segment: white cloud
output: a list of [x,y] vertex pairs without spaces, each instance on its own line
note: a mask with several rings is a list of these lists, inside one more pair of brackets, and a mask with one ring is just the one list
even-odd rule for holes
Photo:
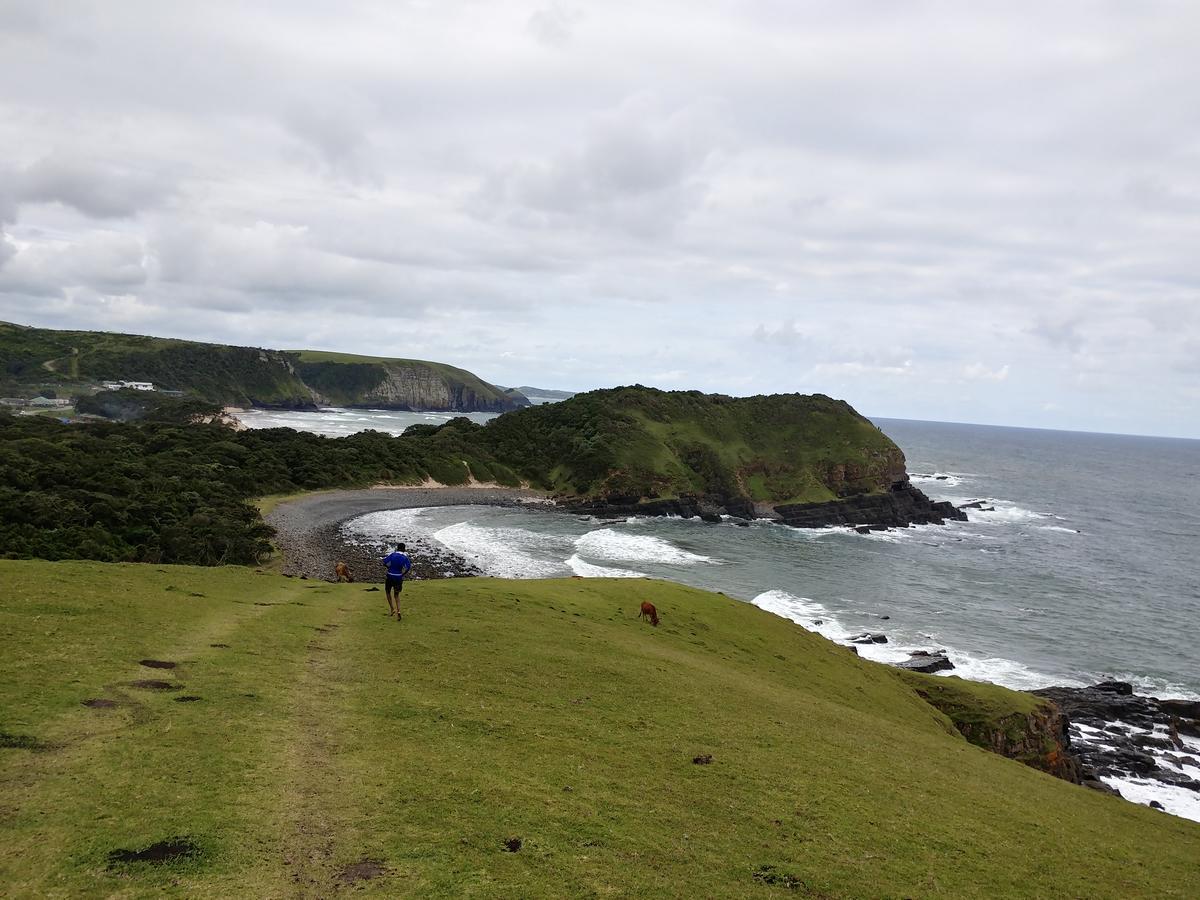
[[1008,379],[1010,368],[1007,364],[995,369],[991,369],[982,363],[976,362],[964,366],[962,372],[964,378],[973,381],[985,381],[1002,382]]

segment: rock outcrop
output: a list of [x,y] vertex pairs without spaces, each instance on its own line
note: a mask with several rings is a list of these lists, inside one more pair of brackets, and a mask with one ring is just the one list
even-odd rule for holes
[[793,527],[807,528],[826,527],[834,525],[863,526],[905,527],[910,524],[944,524],[947,520],[967,521],[967,514],[947,501],[933,501],[907,480],[901,480],[893,483],[886,493],[860,495],[822,503],[780,505],[774,508],[783,523]]
[[905,527],[911,524],[943,524],[947,521],[967,521],[967,515],[948,502],[932,500],[906,480],[894,482],[887,493],[864,494],[820,503],[777,505],[755,503],[744,497],[714,498],[683,497],[667,499],[640,501],[634,496],[610,495],[606,497],[578,500],[568,497],[561,498],[560,504],[598,517],[663,516],[698,517],[706,521],[719,522],[727,515],[739,519],[768,518],[799,529],[837,526],[853,527],[865,532]]
[[[1102,777],[1135,777],[1200,792],[1200,781],[1186,773],[1200,766],[1200,743],[1193,738],[1200,737],[1200,702],[1157,698],[1136,695],[1130,683],[1111,681],[1084,688],[1052,687],[1032,692],[1050,700],[1060,707],[1073,726],[1073,751],[1079,759],[1084,780],[1097,781]],[[1183,736],[1189,736],[1190,743],[1185,743]]]

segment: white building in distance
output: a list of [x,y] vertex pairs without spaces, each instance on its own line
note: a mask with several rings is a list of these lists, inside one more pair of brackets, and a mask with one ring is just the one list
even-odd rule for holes
[[141,382],[121,380],[122,381],[108,381],[102,382],[102,386],[107,390],[114,390],[129,389],[143,391],[155,391],[153,383],[149,382]]

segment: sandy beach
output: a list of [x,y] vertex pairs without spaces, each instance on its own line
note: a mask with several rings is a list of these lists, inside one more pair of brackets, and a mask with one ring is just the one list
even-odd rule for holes
[[[331,491],[307,495],[278,504],[264,519],[278,532],[275,541],[283,557],[282,572],[287,575],[328,580],[334,580],[334,566],[339,561],[347,563],[357,582],[383,582],[383,570],[378,561],[386,551],[383,545],[371,546],[346,541],[341,530],[342,523],[367,513],[392,509],[470,505],[511,506],[541,505],[548,502],[544,493],[531,490],[478,485],[458,487],[432,486],[400,487],[384,486],[366,489]],[[478,570],[461,558],[439,546],[431,545],[411,536],[396,535],[394,539],[406,542],[414,561],[413,575],[417,578],[461,577],[479,574]]]

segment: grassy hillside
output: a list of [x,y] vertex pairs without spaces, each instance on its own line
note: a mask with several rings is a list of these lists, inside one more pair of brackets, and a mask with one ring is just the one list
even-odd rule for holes
[[295,406],[312,405],[312,394],[295,375],[286,356],[274,351],[105,332],[61,331],[28,328],[0,322],[0,372],[13,389],[22,384],[58,384],[67,387],[109,380],[151,381],[161,388],[186,391],[195,397],[222,404]]
[[[374,896],[1114,897],[1195,897],[1200,826],[1068,784],[970,745],[899,676],[747,604],[673,584],[612,580],[513,582],[485,579],[413,583],[407,590],[404,622],[386,619],[382,593],[228,569],[0,561],[0,880],[7,896],[330,896],[353,888]],[[164,840],[185,855],[167,863],[121,859]],[[663,624],[656,630],[634,618],[642,598],[656,602]],[[142,659],[178,663],[175,669],[148,669]],[[146,679],[166,682],[166,691],[135,686]]]
[[792,394],[736,398],[683,391],[669,392],[637,386],[579,394],[568,400],[510,414],[488,424],[479,441],[521,474],[558,492],[635,500],[692,494],[775,502],[814,502],[882,490],[904,477],[904,458],[899,448],[874,425],[844,402],[819,395]]
[[445,364],[308,351],[289,352],[106,332],[58,331],[0,323],[0,387],[13,394],[26,389],[77,389],[106,380],[150,381],[162,388],[183,391],[196,398],[220,404],[251,406],[312,407],[316,402],[353,405],[360,404],[389,379],[405,379],[419,388],[406,394],[402,405],[443,409],[506,409],[525,404],[524,398],[488,384],[469,372]]

